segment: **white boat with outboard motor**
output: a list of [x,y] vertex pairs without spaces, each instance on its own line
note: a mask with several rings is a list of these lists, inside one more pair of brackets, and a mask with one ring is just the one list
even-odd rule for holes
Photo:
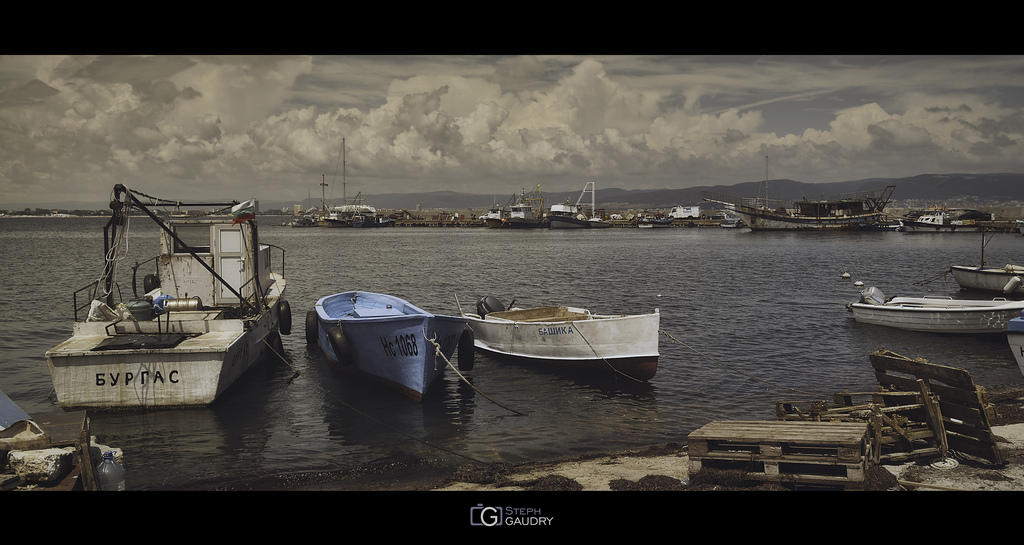
[[977,334],[1005,332],[1010,319],[1019,316],[1024,307],[1024,301],[1012,301],[1001,297],[989,300],[957,299],[950,297],[899,297],[887,298],[877,287],[870,287],[862,291],[858,302],[847,304],[857,322],[885,326],[905,330],[923,332]]
[[359,291],[350,291],[322,297],[306,314],[306,340],[309,345],[317,344],[327,360],[337,365],[344,371],[383,383],[404,393],[416,401],[421,401],[428,390],[443,374],[447,363],[458,348],[458,364],[461,371],[471,369],[473,364],[473,333],[467,326],[468,318],[430,313],[392,295]]
[[590,370],[610,370],[643,381],[653,378],[657,370],[659,355],[660,314],[658,308],[648,314],[595,314],[585,309],[566,306],[554,306],[506,309],[496,297],[488,296],[477,301],[477,314],[465,314],[473,331],[476,348],[502,358],[554,367]]
[[[101,277],[73,293],[74,335],[45,353],[58,404],[65,409],[117,409],[201,406],[213,402],[268,351],[283,352],[280,334],[290,334],[291,311],[284,297],[283,250],[278,273],[271,268],[271,245],[261,243],[255,219],[256,202],[200,204],[186,206],[230,208],[232,217],[163,221],[148,206],[183,206],[179,202],[153,198],[118,184],[113,189],[112,215],[104,229],[105,265]],[[161,228],[157,272],[145,277],[143,294],[139,296],[135,282],[138,263],[132,272],[133,300],[119,301],[118,265],[127,252],[132,211],[143,212]],[[153,200],[151,204],[143,204],[139,197]],[[83,293],[87,300],[80,305]]]

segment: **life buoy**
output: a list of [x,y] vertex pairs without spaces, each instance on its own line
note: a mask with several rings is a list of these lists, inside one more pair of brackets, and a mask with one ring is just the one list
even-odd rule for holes
[[332,348],[339,363],[344,365],[348,365],[352,363],[352,357],[351,348],[344,335],[340,326],[335,326],[328,331],[328,338]]
[[307,344],[315,344],[319,341],[318,321],[317,310],[314,308],[307,311],[305,322],[305,336]]
[[458,345],[458,367],[460,371],[470,371],[474,368],[475,348],[475,334],[471,327],[467,325],[460,337]]
[[279,310],[279,329],[282,334],[290,336],[292,324],[292,317],[290,307],[290,305],[287,300],[281,300]]

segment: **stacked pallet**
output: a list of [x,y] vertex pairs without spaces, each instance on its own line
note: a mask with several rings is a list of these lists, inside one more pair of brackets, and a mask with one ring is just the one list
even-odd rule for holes
[[868,454],[868,424],[859,422],[714,421],[691,433],[688,438],[689,471],[692,476],[704,469],[731,470],[743,471],[745,480],[776,483],[795,488],[835,488],[847,490],[862,490],[866,483],[865,477],[869,463]]
[[869,356],[880,386],[877,392],[842,392],[835,395],[831,406],[820,400],[804,402],[784,401],[776,402],[776,415],[779,420],[830,422],[868,422],[872,432],[872,462],[901,462],[912,459],[931,458],[947,458],[951,450],[997,463],[1004,463],[1007,455],[998,446],[990,425],[993,409],[984,389],[976,385],[967,370],[932,363],[922,359],[911,359],[880,348]]

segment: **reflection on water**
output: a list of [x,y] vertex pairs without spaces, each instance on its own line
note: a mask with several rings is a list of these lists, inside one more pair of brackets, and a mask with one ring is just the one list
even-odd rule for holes
[[[272,357],[255,368],[214,405],[198,409],[93,414],[92,429],[100,442],[124,449],[131,488],[183,488],[244,475],[352,468],[381,457],[410,454],[457,465],[472,460],[513,462],[569,454],[686,440],[687,433],[715,419],[772,419],[775,400],[799,400],[843,390],[864,391],[877,387],[866,355],[879,347],[969,369],[977,382],[988,387],[1023,382],[1003,337],[967,338],[905,332],[855,323],[844,305],[858,297],[853,279],[881,288],[888,295],[954,294],[958,287],[942,272],[952,263],[975,264],[981,247],[973,236],[884,233],[765,233],[720,229],[505,231],[481,229],[294,229],[261,223],[263,240],[286,249],[286,275],[295,328],[284,340],[286,362]],[[390,293],[436,313],[456,314],[486,294],[520,306],[566,304],[612,313],[662,312],[661,362],[657,376],[643,385],[601,374],[584,376],[504,363],[477,353],[475,370],[466,374],[475,390],[450,371],[422,404],[342,374],[304,343],[304,312],[320,297],[350,289]],[[0,219],[0,256],[4,368],[0,388],[30,414],[55,410],[43,352],[71,334],[70,293],[100,274],[103,218],[89,219]],[[134,221],[130,263],[156,254],[155,226]],[[1014,261],[1024,237],[996,235],[985,250],[989,263]],[[131,297],[131,278],[121,277],[122,294]]]

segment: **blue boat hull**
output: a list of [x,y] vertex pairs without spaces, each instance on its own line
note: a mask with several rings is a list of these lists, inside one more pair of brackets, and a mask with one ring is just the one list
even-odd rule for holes
[[[391,386],[418,400],[442,374],[459,344],[468,322],[466,318],[432,314],[391,295],[364,292],[346,292],[321,298],[315,305],[318,344],[327,359],[345,370]],[[437,357],[438,348],[445,359]]]

